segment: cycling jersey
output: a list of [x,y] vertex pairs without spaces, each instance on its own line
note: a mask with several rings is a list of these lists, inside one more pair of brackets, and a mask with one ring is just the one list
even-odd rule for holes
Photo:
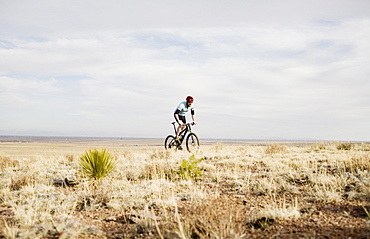
[[190,110],[192,115],[196,114],[195,113],[195,110],[193,105],[189,106],[187,106],[187,102],[185,101],[184,101],[180,103],[176,109],[175,108],[174,114],[178,114],[180,116],[185,116],[186,113]]

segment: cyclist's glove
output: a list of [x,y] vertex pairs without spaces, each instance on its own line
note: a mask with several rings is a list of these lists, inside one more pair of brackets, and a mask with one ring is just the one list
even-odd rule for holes
[[194,121],[191,123],[194,125],[198,124]]

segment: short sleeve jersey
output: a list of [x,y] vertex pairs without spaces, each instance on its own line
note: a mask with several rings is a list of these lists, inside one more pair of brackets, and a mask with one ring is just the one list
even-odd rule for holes
[[178,109],[179,113],[177,113],[181,116],[185,116],[185,114],[189,111],[194,111],[194,107],[193,105],[188,107],[186,101],[182,101],[184,102],[181,102],[175,110],[174,112],[175,114]]

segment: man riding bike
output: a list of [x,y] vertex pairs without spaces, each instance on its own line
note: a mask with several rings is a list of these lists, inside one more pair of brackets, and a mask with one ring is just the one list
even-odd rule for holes
[[194,126],[196,124],[195,119],[195,110],[193,105],[192,105],[194,100],[192,96],[187,96],[186,99],[186,101],[181,102],[177,107],[174,112],[174,117],[176,121],[179,125],[177,129],[176,136],[176,140],[178,140],[179,132],[180,132],[185,128],[186,120],[185,114],[190,111]]

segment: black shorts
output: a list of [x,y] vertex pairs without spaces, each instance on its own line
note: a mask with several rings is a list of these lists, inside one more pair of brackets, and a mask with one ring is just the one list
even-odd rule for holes
[[[182,116],[178,115],[180,121],[181,119],[182,123],[184,123],[185,125],[186,121],[186,117],[184,116]],[[175,116],[175,118],[177,122],[178,123],[177,119],[176,118]]]

